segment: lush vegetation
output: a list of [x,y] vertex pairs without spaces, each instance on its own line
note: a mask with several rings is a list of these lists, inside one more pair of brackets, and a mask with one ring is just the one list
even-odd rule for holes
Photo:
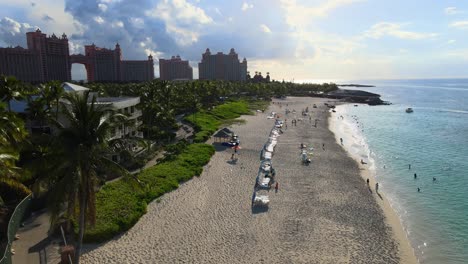
[[180,182],[184,182],[190,179],[194,176],[201,174],[202,168],[210,159],[214,152],[213,146],[205,144],[190,144],[180,154],[171,159],[143,171],[138,176],[140,183],[136,182],[133,178],[127,177],[104,185],[96,195],[96,223],[93,227],[86,229],[85,241],[90,242],[100,242],[111,238],[117,234],[127,230],[146,212],[146,207],[148,203],[164,194],[177,188]]
[[206,116],[207,111],[222,104],[227,100],[237,101],[242,100],[247,100],[251,103],[257,99],[268,102],[271,97],[280,97],[288,95],[304,96],[317,95],[338,89],[335,84],[299,84],[283,82],[259,83],[251,83],[211,81],[173,82],[155,80],[150,82],[138,83],[95,83],[81,84],[104,96],[140,96],[141,100],[140,106],[143,114],[143,124],[142,128],[145,134],[145,138],[167,142],[174,138],[173,130],[177,128],[176,116],[182,114],[196,114],[195,119],[201,118],[198,123],[194,122],[200,129],[196,141],[201,142],[207,137],[212,129],[204,129],[215,123],[211,116]]
[[190,115],[186,117],[186,120],[192,123],[198,131],[195,136],[194,139],[195,142],[203,142],[207,140],[219,127],[225,121],[234,119],[242,115],[251,113],[248,106],[248,103],[244,101],[238,101],[236,102],[230,102],[214,107],[210,110],[204,110]]

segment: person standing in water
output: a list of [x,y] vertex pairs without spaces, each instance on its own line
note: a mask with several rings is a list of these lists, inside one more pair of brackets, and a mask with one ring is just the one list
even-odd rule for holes
[[408,169],[411,170],[411,164],[408,164]]
[[418,174],[414,173],[414,179],[417,179],[417,175]]

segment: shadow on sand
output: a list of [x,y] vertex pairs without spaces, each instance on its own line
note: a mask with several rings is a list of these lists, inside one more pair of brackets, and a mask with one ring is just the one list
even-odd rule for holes
[[252,206],[251,208],[252,214],[254,214],[267,213],[269,209],[269,207],[267,206],[263,206],[255,205],[257,206]]
[[230,159],[226,161],[228,164],[232,165],[236,165],[238,161],[238,158],[234,158],[236,159]]
[[212,143],[212,144],[217,152],[226,151],[224,150],[229,149],[232,147],[225,145],[223,145],[222,142],[216,142]]

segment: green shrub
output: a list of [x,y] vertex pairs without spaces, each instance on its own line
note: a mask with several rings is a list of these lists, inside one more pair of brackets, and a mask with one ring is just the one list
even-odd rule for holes
[[177,188],[181,182],[184,182],[196,175],[200,175],[202,171],[202,167],[208,162],[215,151],[213,146],[205,144],[193,144],[188,146],[183,150],[177,149],[181,153],[173,159],[143,170],[138,176],[139,180],[145,185],[142,188],[135,180],[130,177],[125,177],[120,180],[106,184],[99,191],[96,196],[96,223],[94,227],[87,228],[84,239],[85,242],[101,242],[109,239],[118,234],[131,228],[146,211],[147,204],[160,196]]
[[245,114],[251,114],[247,101],[236,101],[227,103],[217,106],[210,111],[201,111],[186,117],[185,120],[192,123],[197,131],[194,138],[194,142],[203,142],[207,140],[213,133],[217,131],[222,124],[229,120],[232,120],[241,116]]
[[142,198],[144,190],[137,185],[133,179],[125,177],[124,179],[109,183],[103,186],[96,195],[96,223],[94,227],[87,228],[84,240],[86,242],[92,242],[103,241],[111,238],[120,232],[127,230],[136,223],[141,216],[145,213],[147,204]]

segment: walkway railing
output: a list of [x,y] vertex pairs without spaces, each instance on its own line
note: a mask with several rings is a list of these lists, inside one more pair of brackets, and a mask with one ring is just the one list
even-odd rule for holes
[[5,250],[1,255],[0,264],[12,264],[11,254],[11,246],[15,238],[15,236],[23,218],[25,213],[31,202],[32,194],[30,194],[19,203],[16,207],[9,221],[7,232],[7,244]]

